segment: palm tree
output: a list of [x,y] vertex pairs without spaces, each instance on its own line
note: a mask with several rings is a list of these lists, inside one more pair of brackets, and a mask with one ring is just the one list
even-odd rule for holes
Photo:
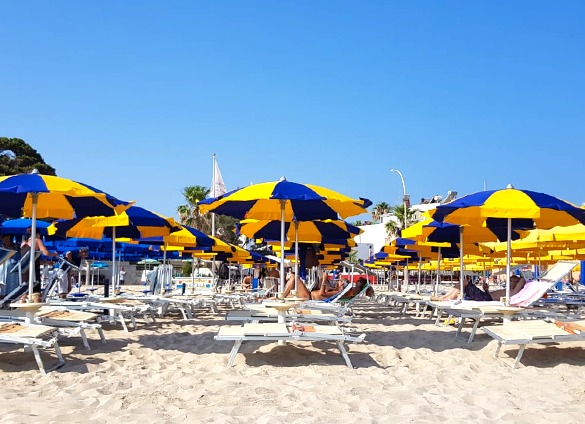
[[404,209],[404,205],[398,205],[396,206],[392,206],[390,211],[396,219],[394,220],[390,220],[386,223],[385,228],[389,236],[398,236],[401,230],[405,229],[405,210],[406,212],[406,227],[415,222],[415,211],[409,208]]
[[384,215],[390,212],[391,210],[391,206],[387,203],[385,202],[381,202],[374,207],[372,211],[372,219],[374,222],[378,222],[381,218]]
[[196,228],[205,233],[209,233],[211,229],[211,223],[208,214],[202,214],[199,209],[197,202],[205,199],[209,195],[210,189],[203,186],[195,185],[197,186],[188,186],[183,189],[182,193],[188,203],[177,208],[181,223]]
[[[177,210],[182,224],[191,226],[209,235],[212,231],[211,218],[211,214],[207,213],[202,214],[199,210],[197,202],[206,198],[211,190],[203,186],[188,186],[183,189],[182,193],[186,200],[187,204],[179,206]],[[235,233],[235,225],[239,220],[228,216],[215,215],[216,237],[228,243],[233,243],[237,242],[237,237]]]
[[238,244],[238,237],[235,230],[238,219],[229,216],[215,215],[215,222],[216,232],[215,236],[223,241],[234,244]]

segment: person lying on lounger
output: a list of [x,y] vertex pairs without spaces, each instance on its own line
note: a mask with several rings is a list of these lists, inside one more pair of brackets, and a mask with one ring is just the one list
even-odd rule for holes
[[[510,297],[516,294],[525,286],[526,282],[525,278],[513,274],[510,278]],[[506,288],[502,289],[496,290],[489,292],[492,300],[500,300],[500,298],[506,296]],[[489,285],[484,282],[483,287],[484,291],[489,291]]]
[[[360,293],[361,293],[365,286],[368,284],[368,280],[364,277],[360,277],[357,282],[356,285],[343,297],[347,297],[351,298],[356,296]],[[369,285],[365,292],[365,296],[372,298],[375,294],[373,287]]]
[[[467,276],[464,281],[464,297],[466,300],[485,301],[499,300],[507,294],[505,289],[496,290],[491,292],[489,290],[489,285],[484,281],[482,285],[483,290],[481,289],[471,282],[471,276]],[[520,291],[524,286],[526,282],[524,278],[514,275],[510,277],[510,296],[512,296]],[[454,286],[444,295],[432,298],[432,300],[457,300],[460,296],[460,290],[459,286]]]
[[[309,292],[305,284],[300,278],[296,278],[296,296],[300,298],[307,298],[313,300],[324,300],[338,294],[344,289],[346,284],[349,284],[349,280],[343,279],[338,280],[335,286],[331,286],[329,282],[327,273],[323,273],[322,281],[318,288]],[[295,275],[291,274],[285,283],[284,297],[288,297],[292,296],[291,292],[295,289]]]

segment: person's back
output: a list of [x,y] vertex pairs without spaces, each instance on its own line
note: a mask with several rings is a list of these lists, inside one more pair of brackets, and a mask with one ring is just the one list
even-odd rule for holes
[[251,278],[248,274],[248,276],[245,276],[242,281],[242,288],[247,290],[251,288]]

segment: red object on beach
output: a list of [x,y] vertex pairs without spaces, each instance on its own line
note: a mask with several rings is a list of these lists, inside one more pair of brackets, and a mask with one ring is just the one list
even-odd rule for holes
[[376,276],[362,273],[340,273],[338,278],[345,278],[354,284],[361,278],[367,279],[368,280],[370,284],[374,284],[376,281]]

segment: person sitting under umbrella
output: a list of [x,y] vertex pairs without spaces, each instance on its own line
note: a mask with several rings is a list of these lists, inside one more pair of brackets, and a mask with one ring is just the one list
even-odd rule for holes
[[88,254],[88,247],[82,247],[76,251],[69,251],[64,255],[64,259],[71,265],[74,265],[77,269],[70,266],[65,268],[60,268],[58,271],[58,279],[59,285],[58,290],[60,298],[66,298],[71,289],[71,278],[74,274],[73,271],[77,271],[81,266],[83,260],[85,260]]
[[[506,295],[506,290],[502,289],[489,292],[489,286],[485,280],[482,284],[483,290],[481,289],[471,282],[471,276],[468,275],[465,279],[463,284],[464,288],[464,297],[466,300],[485,301],[500,300],[500,298]],[[524,278],[516,275],[510,276],[510,296],[512,296],[520,291],[524,286],[526,282]],[[460,296],[460,290],[458,286],[454,286],[444,295],[432,298],[432,300],[444,301],[445,300],[457,300]]]
[[[35,242],[33,242],[31,235],[32,230],[29,226],[27,230],[28,238],[21,243],[20,250],[21,258],[30,251],[34,243],[35,252],[40,252],[47,257],[58,257],[58,252],[49,252],[43,241],[39,232],[36,232]],[[35,276],[35,280],[33,283],[33,302],[40,302],[41,284],[41,262],[40,257],[35,260],[35,268],[34,272]],[[25,293],[21,298],[22,303],[26,301],[29,293]],[[22,277],[24,278],[28,278],[28,274]]]
[[309,291],[304,283],[300,278],[295,278],[296,274],[291,274],[287,280],[286,285],[285,283],[284,297],[289,297],[295,288],[295,279],[296,281],[296,296],[300,298],[305,298],[313,300],[325,300],[338,294],[343,291],[347,284],[350,284],[349,280],[343,278],[337,281],[337,284],[333,287],[329,284],[328,273],[323,273],[321,284],[318,288],[309,292]]

